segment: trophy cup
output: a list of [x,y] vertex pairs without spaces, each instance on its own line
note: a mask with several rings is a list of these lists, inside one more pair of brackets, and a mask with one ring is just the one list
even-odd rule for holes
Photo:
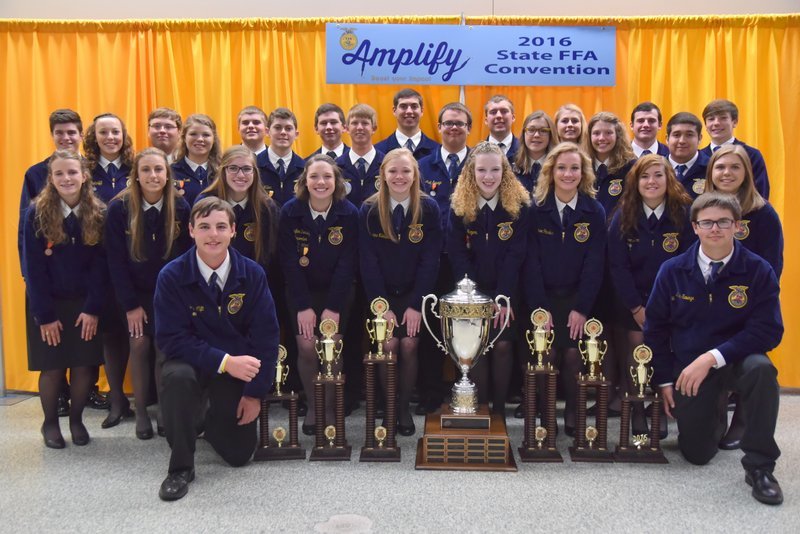
[[[622,400],[620,442],[615,451],[615,459],[620,462],[643,463],[668,463],[660,446],[659,426],[662,415],[661,404],[661,398],[656,394],[650,395],[644,394],[653,374],[653,369],[648,366],[652,359],[652,350],[647,346],[643,344],[637,346],[633,351],[633,359],[637,363],[629,368],[632,384],[638,391],[637,395],[626,395]],[[639,409],[644,411],[644,404],[648,401],[652,402],[652,407],[649,434],[640,434],[630,435],[630,423],[632,407],[634,403],[638,405]]]
[[[349,461],[351,454],[351,446],[346,442],[344,418],[344,394],[345,376],[341,373],[334,375],[333,366],[338,362],[342,349],[342,339],[337,341],[332,338],[338,333],[338,326],[336,322],[330,319],[324,319],[318,326],[323,339],[316,341],[315,348],[321,364],[324,368],[324,375],[321,371],[313,382],[315,405],[315,445],[311,452],[309,460],[340,460]],[[333,387],[335,395],[335,425],[325,426],[326,401],[325,396],[325,387]]]
[[[535,364],[529,362],[524,378],[524,441],[518,451],[523,462],[563,462],[562,455],[556,450],[556,383],[558,372],[549,362],[545,363],[554,339],[554,332],[545,329],[550,322],[550,314],[546,310],[539,308],[532,312],[530,319],[535,328],[526,332],[526,339]],[[542,426],[536,426],[537,404],[537,390],[542,383],[541,394],[543,401]]]
[[[396,392],[397,388],[397,359],[390,351],[388,354],[383,352],[384,343],[391,339],[395,320],[386,320],[384,314],[389,310],[389,305],[385,298],[379,297],[372,301],[370,308],[375,317],[366,321],[366,328],[372,343],[377,343],[377,352],[368,351],[363,361],[366,387],[366,406],[365,445],[361,448],[360,462],[400,462],[400,449],[396,443],[396,428],[395,424],[397,404]],[[385,366],[386,374],[386,383],[385,416],[388,428],[381,426],[376,428],[376,374],[380,365]]]
[[[516,471],[516,467],[510,447],[504,419],[501,415],[490,415],[487,405],[478,405],[476,388],[466,375],[478,359],[492,347],[508,324],[508,314],[494,339],[489,340],[491,326],[500,306],[511,307],[508,297],[500,295],[493,300],[477,291],[474,282],[465,276],[458,284],[455,291],[438,299],[434,294],[426,295],[422,302],[422,319],[440,349],[450,355],[462,373],[461,379],[454,385],[450,406],[445,405],[439,413],[427,415],[423,437],[418,441],[416,469],[438,469]],[[438,339],[429,325],[426,310],[426,303],[431,300],[430,310],[441,322],[442,340]],[[433,308],[439,302],[439,314]]]
[[[254,454],[254,461],[286,460],[293,459],[306,459],[306,450],[300,447],[298,437],[298,395],[293,392],[287,393],[282,390],[289,373],[289,366],[285,364],[287,357],[287,352],[284,346],[279,345],[275,376],[275,388],[273,393],[265,397],[261,403],[261,410],[259,414],[259,445]],[[269,409],[271,404],[284,402],[289,401],[289,442],[285,444],[286,436],[286,430],[282,427],[277,427],[272,434],[277,446],[273,445],[270,440],[269,423]]]
[[[602,360],[606,352],[607,344],[604,340],[597,339],[603,333],[603,325],[599,320],[592,318],[585,323],[584,330],[587,340],[579,340],[578,347],[587,368],[587,374],[579,374],[577,378],[578,388],[577,401],[576,432],[574,446],[569,448],[572,461],[595,462],[613,462],[613,453],[607,449],[608,415],[608,402],[610,382],[605,379],[601,371]],[[590,388],[596,391],[596,406],[595,425],[587,427],[587,392]]]

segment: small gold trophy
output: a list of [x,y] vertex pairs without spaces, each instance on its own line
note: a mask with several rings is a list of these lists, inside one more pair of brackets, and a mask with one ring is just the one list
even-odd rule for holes
[[328,446],[332,448],[334,447],[334,442],[336,435],[336,427],[333,425],[328,425],[324,430],[324,434],[328,441]]
[[603,358],[607,349],[607,344],[606,340],[598,341],[597,337],[603,333],[603,325],[599,320],[592,318],[585,323],[584,330],[589,339],[585,341],[582,338],[578,343],[580,352],[583,358],[584,363],[588,369],[588,377],[591,381],[597,378],[604,379],[601,368]]
[[273,436],[277,443],[278,447],[282,447],[283,442],[286,437],[286,430],[282,427],[277,427],[273,432]]
[[548,433],[545,427],[541,426],[537,426],[535,430],[535,438],[537,442],[537,448],[542,450],[544,441],[547,437]]
[[315,348],[321,364],[325,366],[325,378],[334,379],[333,370],[333,366],[338,361],[342,348],[342,340],[334,341],[333,336],[338,332],[338,326],[336,322],[331,319],[324,319],[319,326],[319,330],[323,337],[321,341],[317,339]]
[[593,445],[599,434],[598,429],[593,426],[589,426],[586,428],[585,435],[587,441],[589,449],[593,449]]
[[546,327],[550,321],[550,313],[541,308],[532,311],[530,318],[532,323],[535,327],[534,331],[526,330],[526,337],[531,353],[536,356],[536,369],[544,369],[544,358],[549,352],[554,339],[554,331],[546,331]]
[[378,443],[378,448],[384,448],[384,442],[387,436],[387,431],[386,427],[382,426],[375,427],[374,435]]
[[648,346],[641,344],[636,347],[633,352],[633,357],[637,365],[630,367],[630,373],[633,380],[634,387],[638,387],[639,392],[637,397],[642,398],[645,396],[645,390],[651,379],[654,372],[652,368],[648,368],[647,364],[651,362],[652,358],[652,351]]
[[[378,359],[382,359],[385,355],[383,351],[384,343],[392,338],[393,330],[395,326],[394,320],[386,320],[384,315],[389,309],[388,301],[381,297],[374,299],[370,305],[370,310],[376,317],[366,320],[366,329],[370,337],[371,343],[377,343],[377,353],[373,356]],[[371,350],[368,357],[373,357]]]
[[279,345],[278,355],[277,359],[275,379],[275,396],[283,396],[281,389],[285,382],[288,376],[289,370],[289,365],[284,363],[287,357],[287,350],[283,345]]

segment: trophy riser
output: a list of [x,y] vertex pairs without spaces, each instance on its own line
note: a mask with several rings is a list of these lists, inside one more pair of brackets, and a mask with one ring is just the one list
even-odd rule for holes
[[669,463],[664,455],[663,450],[659,449],[654,450],[650,448],[644,448],[640,449],[632,448],[624,448],[617,447],[614,454],[614,458],[616,462],[629,463],[662,464]]
[[352,446],[348,445],[344,447],[331,447],[313,448],[309,457],[309,461],[351,461]]
[[[660,424],[662,400],[658,396],[650,395],[641,396],[625,396],[622,401],[620,424],[620,444],[616,447],[615,460],[619,462],[632,463],[644,463],[663,464],[668,462],[660,446],[659,428]],[[647,446],[640,449],[631,443],[630,428],[631,415],[634,404],[640,405],[643,411],[646,400],[652,402],[654,408],[649,423],[650,430],[649,435],[650,440]]]
[[571,446],[569,449],[571,460],[574,462],[614,463],[614,454],[609,450],[582,448]]
[[362,447],[360,455],[359,461],[364,462],[401,462],[401,452],[400,448],[372,448]]
[[527,448],[523,446],[518,448],[518,452],[520,456],[520,461],[527,463],[563,463],[563,458],[558,450],[544,448],[540,449],[536,448]]
[[272,446],[270,447],[256,449],[253,459],[255,461],[266,461],[289,460],[306,460],[306,450],[302,448],[285,446],[283,447]]

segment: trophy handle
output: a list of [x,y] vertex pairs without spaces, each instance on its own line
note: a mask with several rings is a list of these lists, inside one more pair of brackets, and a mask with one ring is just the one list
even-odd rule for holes
[[395,327],[395,321],[394,319],[390,319],[387,324],[387,333],[386,338],[384,342],[391,340],[393,337],[393,331]]
[[[505,316],[504,321],[500,329],[497,334],[487,346],[483,353],[485,353],[492,348],[494,344],[501,335],[508,325],[510,318],[510,313],[507,313]],[[504,300],[506,306],[510,312],[511,308],[510,304],[510,300],[507,296],[503,295],[498,295],[495,299],[495,304],[500,308]],[[494,319],[499,311],[498,310],[493,317]]]
[[370,338],[371,343],[375,342],[374,334],[374,330],[371,326],[371,321],[370,319],[366,319],[366,330]]
[[426,311],[426,303],[430,298],[431,302],[430,307],[431,311],[436,318],[440,320],[440,316],[435,311],[434,307],[438,302],[438,298],[433,294],[428,294],[423,297],[421,308],[423,321],[430,334],[436,342],[438,348],[447,354],[447,351],[442,342],[435,336],[428,322]]

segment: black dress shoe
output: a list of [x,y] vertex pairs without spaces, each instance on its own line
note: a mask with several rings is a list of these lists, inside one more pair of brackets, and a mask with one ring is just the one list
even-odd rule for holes
[[157,425],[157,434],[162,437],[166,437],[165,427],[161,426],[162,425]]
[[423,402],[419,402],[415,408],[414,413],[417,415],[425,415],[427,412],[426,404]]
[[188,484],[193,481],[195,477],[194,469],[189,469],[168,474],[166,478],[162,483],[159,492],[159,497],[163,500],[168,501],[172,501],[180,499],[188,493]]
[[141,430],[137,429],[135,432],[137,438],[141,440],[148,440],[153,438],[154,437],[154,433],[152,428],[149,428]]
[[306,435],[311,436],[316,434],[316,426],[313,424],[309,425],[303,424],[302,427],[302,431],[304,435]]
[[520,404],[515,408],[514,413],[514,417],[518,419],[523,419],[525,415],[525,412],[523,404]]
[[403,424],[397,423],[397,431],[400,435],[405,436],[410,436],[414,435],[416,430],[415,425],[412,418],[410,424]]
[[86,428],[82,423],[70,423],[70,427],[72,443],[77,446],[83,446],[87,445],[90,441],[90,437]]
[[110,409],[110,403],[106,395],[101,393],[95,389],[89,395],[87,406],[92,409],[105,410]]
[[63,437],[60,432],[52,432],[49,437],[43,425],[41,431],[45,446],[49,448],[56,449],[64,449],[66,445]]
[[69,415],[70,405],[69,398],[66,394],[62,393],[58,396],[57,413],[58,417],[64,417]]
[[782,504],[783,500],[783,496],[782,491],[777,481],[771,472],[764,470],[757,469],[745,473],[745,482],[752,487],[752,494],[755,499],[765,504],[774,505]]
[[125,418],[131,418],[136,414],[128,407],[120,413],[115,415],[113,412],[108,415],[101,424],[101,428],[106,429],[111,428],[116,426]]

